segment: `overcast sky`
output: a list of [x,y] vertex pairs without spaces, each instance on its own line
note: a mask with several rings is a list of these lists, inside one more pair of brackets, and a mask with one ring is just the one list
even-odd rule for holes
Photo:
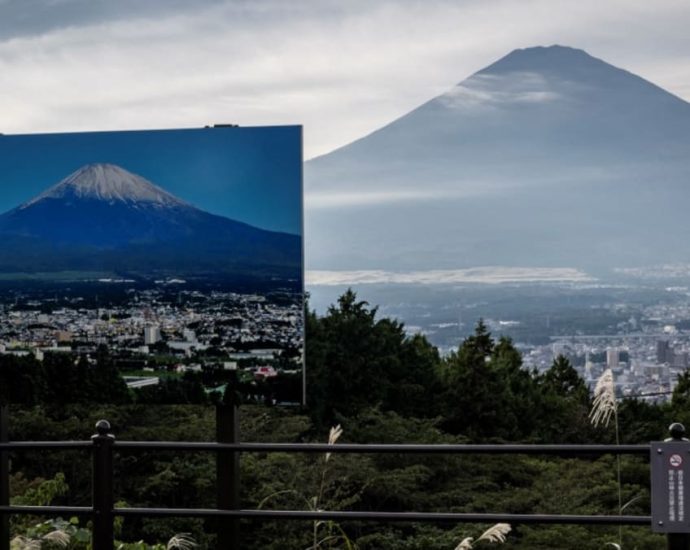
[[639,75],[690,101],[690,2],[683,0],[485,0],[466,1],[280,0],[0,0],[0,132],[12,133],[151,128],[194,127],[221,122],[247,125],[304,124],[306,159],[345,144],[397,118],[514,49],[556,43],[585,49],[591,54]]

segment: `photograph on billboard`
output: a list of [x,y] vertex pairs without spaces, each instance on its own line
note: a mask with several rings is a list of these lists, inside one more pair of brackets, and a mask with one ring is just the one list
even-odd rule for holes
[[303,359],[303,264],[302,129],[298,126],[217,128],[22,135],[0,135],[0,401],[27,404],[91,402],[120,403],[211,403],[230,398],[274,402],[300,402]]

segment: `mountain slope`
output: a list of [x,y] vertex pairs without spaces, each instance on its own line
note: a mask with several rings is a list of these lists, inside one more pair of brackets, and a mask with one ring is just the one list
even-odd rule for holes
[[690,105],[647,81],[575,49],[556,46],[515,51],[389,125],[353,143],[305,164],[307,251],[308,266],[313,269],[407,269],[471,267],[479,265],[562,266],[604,270],[614,267],[690,259],[690,249],[683,245],[690,226],[684,213],[690,200]]
[[58,271],[63,270],[102,270],[129,271],[141,274],[156,274],[160,273],[229,275],[248,279],[277,277],[300,278],[301,241],[298,236],[268,231],[200,210],[170,194],[143,178],[114,165],[95,164],[83,167],[33,199],[0,216],[0,237],[4,243],[0,253],[0,272]]

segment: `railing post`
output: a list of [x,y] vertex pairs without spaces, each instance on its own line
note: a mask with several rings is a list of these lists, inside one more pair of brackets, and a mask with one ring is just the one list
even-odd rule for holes
[[[8,451],[0,451],[0,506],[9,506],[9,455]],[[5,513],[0,513],[0,550],[9,550],[10,546],[9,514]],[[9,406],[5,404],[0,404],[0,443],[7,443],[9,440]]]
[[113,462],[112,449],[115,438],[110,432],[111,426],[107,420],[100,420],[96,425],[97,434],[92,436],[93,448],[93,506],[94,510],[93,517],[93,550],[113,550],[114,540],[113,509],[114,505],[113,484]]
[[[216,459],[217,481],[217,508],[227,510],[239,509],[240,467],[240,453],[229,451],[218,451]],[[240,439],[239,426],[239,412],[236,404],[221,403],[216,406],[216,438],[218,443],[238,443]],[[233,519],[226,521],[222,519],[218,522],[218,537],[217,548],[225,550],[239,549],[239,519]]]

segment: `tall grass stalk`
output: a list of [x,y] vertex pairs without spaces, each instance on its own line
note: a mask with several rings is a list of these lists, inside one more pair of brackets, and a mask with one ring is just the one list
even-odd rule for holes
[[[312,544],[305,550],[319,550],[327,545],[330,547],[338,541],[342,542],[348,550],[354,550],[358,547],[351,541],[340,525],[335,521],[314,520],[312,524]],[[275,492],[261,500],[258,506],[259,509],[277,496],[285,494],[291,494],[300,498],[306,505],[309,510],[316,512],[322,511],[322,502],[324,501],[328,486],[328,480],[329,464],[332,456],[332,452],[326,452],[321,459],[322,466],[319,478],[319,483],[316,495],[308,497],[299,491],[291,489]],[[330,429],[328,440],[328,445],[334,445],[343,433],[342,426],[338,425]],[[324,528],[326,532],[323,534]]]
[[[615,435],[616,446],[620,445],[618,410],[615,392],[615,385],[612,370],[606,369],[595,385],[593,405],[589,415],[590,421],[596,427],[603,424],[607,428],[612,417],[614,421]],[[623,511],[622,494],[621,469],[621,461],[620,454],[616,454],[617,474],[618,510],[621,516]],[[618,525],[619,539],[618,544],[622,548],[622,526]]]
[[[337,537],[332,537],[333,526],[333,522],[324,522],[315,520],[313,523],[312,536],[313,540],[312,549],[317,550],[321,545],[324,541],[330,541]],[[324,457],[323,466],[321,470],[321,478],[317,495],[313,499],[313,510],[320,511],[321,503],[323,499],[326,483],[326,479],[328,468],[328,464],[331,457],[331,453],[327,452]],[[339,423],[338,425],[330,429],[328,441],[328,445],[334,445],[343,433],[342,427]],[[328,526],[328,536],[320,542],[318,536],[319,527],[324,524]]]

